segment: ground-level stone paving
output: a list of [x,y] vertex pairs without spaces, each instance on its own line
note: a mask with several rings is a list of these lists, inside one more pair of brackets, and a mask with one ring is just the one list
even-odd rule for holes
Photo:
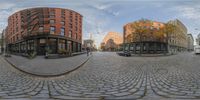
[[102,52],[96,52],[98,53],[93,53],[93,57],[83,66],[75,71],[65,75],[57,77],[51,77],[47,78],[34,76],[21,72],[17,70],[10,65],[1,57],[0,60],[0,99],[5,99],[24,100],[29,99],[33,100],[38,99],[44,100],[49,99],[75,99],[80,100],[78,99],[90,100],[88,99],[101,100],[105,99],[108,100],[118,99],[125,100],[129,99],[132,100],[136,99],[143,100],[180,100],[182,99],[187,100],[200,99],[200,56],[196,55],[192,53],[184,53],[172,56],[160,57],[123,57],[119,56],[114,53]]

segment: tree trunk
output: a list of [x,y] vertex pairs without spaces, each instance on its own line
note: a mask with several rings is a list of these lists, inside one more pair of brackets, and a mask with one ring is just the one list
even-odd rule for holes
[[140,54],[139,52],[140,56],[142,52],[142,46],[141,35],[140,36]]

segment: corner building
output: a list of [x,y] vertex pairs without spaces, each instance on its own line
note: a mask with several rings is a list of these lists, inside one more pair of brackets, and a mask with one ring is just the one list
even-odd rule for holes
[[[150,31],[149,32],[144,34],[139,34],[135,32],[133,27],[131,26],[136,23],[137,21],[131,23],[126,24],[123,28],[124,28],[124,50],[126,51],[130,51],[135,54],[139,54],[140,52],[144,54],[150,54],[169,53],[173,53],[173,54],[178,52],[187,51],[188,47],[187,33],[187,29],[185,25],[180,21],[177,19],[173,20],[168,21],[170,22],[166,22],[172,24],[177,27],[175,28],[173,33],[169,33],[171,34],[167,37],[166,36],[167,33],[163,32],[158,34],[157,32],[164,27],[165,27],[166,23],[159,22],[147,20],[145,23],[141,21],[138,21],[139,23],[143,23],[144,24],[140,24],[146,29]],[[141,47],[141,52],[140,50]]]
[[164,34],[163,32],[160,36],[156,35],[156,32],[160,30],[159,29],[163,28],[165,24],[164,23],[148,20],[144,21],[146,22],[138,21],[143,27],[144,27],[149,30],[149,33],[141,34],[136,33],[132,25],[136,23],[137,21],[126,24],[123,28],[124,30],[123,39],[124,37],[124,50],[126,51],[130,51],[131,53],[138,54],[140,53],[140,48],[142,54],[150,54],[159,53],[163,53],[167,51],[167,44],[165,39],[164,38]]
[[26,9],[15,13],[8,18],[8,25],[6,29],[6,40],[7,50],[12,53],[26,53],[37,52],[37,55],[45,55],[45,53],[50,49],[51,53],[55,54],[59,52],[59,50],[64,49],[71,52],[81,52],[82,38],[82,15],[74,11],[68,9],[54,8],[32,8],[30,9]]

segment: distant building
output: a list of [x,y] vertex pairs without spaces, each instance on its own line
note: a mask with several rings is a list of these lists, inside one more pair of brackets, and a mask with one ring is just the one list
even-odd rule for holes
[[83,50],[86,50],[87,46],[88,47],[93,51],[97,50],[96,49],[96,45],[94,44],[94,40],[90,39],[86,39],[88,40],[84,40],[83,43]]
[[180,20],[176,19],[174,20],[170,20],[168,23],[175,25],[177,28],[176,28],[174,33],[172,34],[171,35],[169,41],[168,40],[169,46],[168,44],[169,48],[169,52],[173,53],[176,52],[187,51],[188,45],[188,43],[187,38],[188,40],[187,29],[186,27]]
[[194,49],[194,40],[192,34],[188,34],[188,51],[193,51]]
[[199,45],[200,45],[200,35],[199,33],[196,40],[196,44]]
[[119,45],[123,43],[123,39],[121,35],[119,34],[121,33],[113,32],[109,32],[104,38],[102,43],[101,44],[101,49],[104,51],[117,51],[123,48],[121,47],[123,46]]

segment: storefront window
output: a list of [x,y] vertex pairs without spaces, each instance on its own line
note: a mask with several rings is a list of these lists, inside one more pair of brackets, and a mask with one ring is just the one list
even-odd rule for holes
[[40,44],[44,44],[45,43],[45,39],[40,39]]
[[69,47],[67,47],[70,52],[71,50],[71,46],[72,42],[71,41],[67,41],[68,45],[67,46]]
[[136,50],[140,50],[140,45],[136,44]]
[[146,45],[144,43],[143,48],[143,50],[146,51]]
[[59,49],[65,49],[65,40],[59,40]]
[[51,51],[51,53],[56,53],[57,49],[57,40],[55,39],[49,39],[49,48]]

